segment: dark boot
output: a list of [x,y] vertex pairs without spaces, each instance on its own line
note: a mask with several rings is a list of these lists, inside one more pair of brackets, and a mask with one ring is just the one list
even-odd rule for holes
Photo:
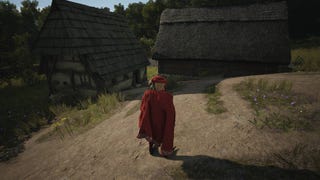
[[149,143],[149,152],[152,156],[154,153],[154,149],[155,151],[154,144],[155,143],[150,142]]

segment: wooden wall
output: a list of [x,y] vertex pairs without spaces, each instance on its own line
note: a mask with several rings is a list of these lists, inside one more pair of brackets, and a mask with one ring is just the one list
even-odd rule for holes
[[98,74],[90,72],[90,69],[84,64],[86,64],[83,60],[76,56],[47,56],[42,59],[43,62],[47,62],[46,67],[47,74],[50,88],[52,94],[62,94],[66,95],[73,94],[77,94],[85,96],[93,96],[100,92],[115,92],[126,89],[130,88],[137,83],[143,83],[146,79],[146,67],[141,68],[125,74],[117,76],[108,80],[101,79]]
[[96,84],[92,77],[86,69],[82,62],[80,61],[79,57],[75,56],[56,56],[49,59],[50,64],[54,64],[52,68],[53,68],[51,73],[50,83],[52,87],[53,93],[71,94],[76,92],[82,95],[87,96],[95,95],[97,93]]

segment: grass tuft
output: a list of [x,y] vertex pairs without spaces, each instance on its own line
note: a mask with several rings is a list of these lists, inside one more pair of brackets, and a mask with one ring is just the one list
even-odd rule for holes
[[211,85],[206,88],[207,97],[208,97],[207,107],[207,111],[210,113],[216,114],[220,114],[226,112],[227,110],[223,105],[223,101],[220,100],[221,94],[216,86],[217,85]]

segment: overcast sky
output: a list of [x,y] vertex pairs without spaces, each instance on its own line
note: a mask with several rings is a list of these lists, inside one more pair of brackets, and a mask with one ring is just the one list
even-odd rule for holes
[[[114,5],[120,3],[126,7],[127,7],[129,3],[140,2],[146,3],[149,0],[68,0],[70,1],[79,3],[94,7],[99,7],[97,8],[104,7],[108,7],[112,12],[114,9]],[[51,5],[51,0],[38,0],[39,4],[38,7],[41,8]],[[17,8],[19,9],[23,0],[8,0],[12,3],[16,4]]]

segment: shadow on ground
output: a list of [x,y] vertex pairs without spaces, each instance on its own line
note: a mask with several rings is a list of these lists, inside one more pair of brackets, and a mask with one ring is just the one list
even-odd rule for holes
[[[166,159],[176,161],[183,161],[182,165],[178,167],[167,167],[166,172],[174,179],[221,179],[232,180],[234,179],[239,180],[244,179],[246,180],[251,179],[255,179],[259,180],[263,179],[270,180],[268,179],[279,180],[319,180],[320,178],[319,171],[318,173],[308,170],[291,169],[287,169],[271,166],[262,166],[246,165],[235,162],[228,160],[215,158],[208,156],[201,155],[193,156],[189,156],[177,155],[175,150],[175,156]],[[155,153],[153,156],[160,157],[158,153]]]

